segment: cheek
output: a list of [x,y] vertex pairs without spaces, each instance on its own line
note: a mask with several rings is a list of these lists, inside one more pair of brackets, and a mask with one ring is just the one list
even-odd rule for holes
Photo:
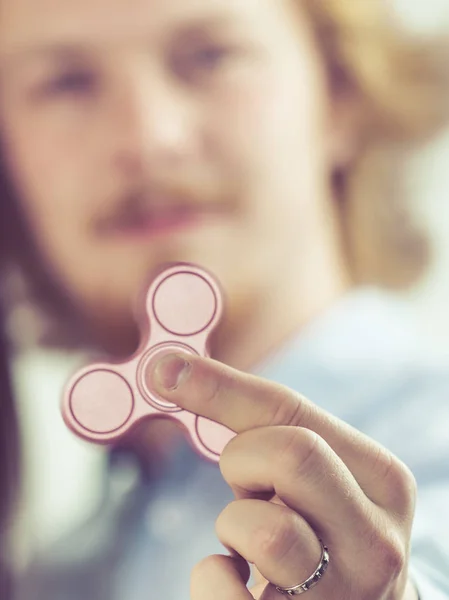
[[7,167],[21,208],[40,253],[49,266],[65,278],[78,267],[79,261],[85,261],[90,249],[90,240],[86,226],[91,212],[92,191],[86,183],[86,170],[83,166],[83,162],[88,160],[87,154],[79,151],[80,139],[70,139],[60,131],[47,127],[45,123],[28,119],[18,121],[11,119],[5,132],[6,155]]
[[57,121],[49,122],[44,115],[34,117],[25,111],[17,111],[7,122],[4,128],[4,141],[6,149],[6,160],[12,183],[26,216],[37,236],[42,238],[45,243],[51,243],[54,238],[66,236],[70,239],[76,233],[78,226],[87,217],[84,213],[88,209],[92,188],[89,184],[89,176],[94,182],[92,164],[87,143],[83,143],[83,132],[70,131],[59,125]]
[[233,169],[244,179],[248,192],[245,204],[248,225],[254,234],[273,237],[286,234],[291,230],[293,238],[297,238],[298,220],[305,220],[305,211],[314,211],[325,180],[324,136],[323,132],[326,97],[313,71],[301,73],[290,71],[290,73],[265,72],[256,78],[249,79],[223,96],[218,104],[220,119],[214,116],[220,128],[218,135],[223,144],[223,150]]
[[246,173],[251,173],[268,175],[274,171],[274,163],[283,166],[282,170],[293,169],[306,173],[312,168],[312,163],[322,160],[324,112],[324,91],[319,86],[319,82],[306,72],[302,78],[300,73],[293,74],[287,73],[265,72],[236,86],[223,94],[215,104],[216,111],[213,118],[219,127],[218,135],[227,154],[236,158],[237,164],[244,165]]
[[50,196],[58,192],[60,186],[67,187],[76,186],[80,173],[80,160],[85,155],[80,152],[82,144],[80,135],[66,130],[53,123],[48,123],[45,117],[33,119],[26,117],[11,119],[6,129],[6,140],[9,162],[13,177],[19,186],[29,186],[36,191],[40,190]]

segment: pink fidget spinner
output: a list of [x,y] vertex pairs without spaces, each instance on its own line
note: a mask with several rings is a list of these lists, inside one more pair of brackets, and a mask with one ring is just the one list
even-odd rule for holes
[[112,443],[122,436],[145,417],[163,417],[175,419],[184,426],[195,449],[202,455],[212,461],[218,461],[223,448],[235,434],[223,426],[188,412],[158,396],[147,384],[145,377],[148,365],[166,354],[180,351],[208,357],[207,344],[209,335],[218,323],[222,313],[222,296],[217,282],[204,270],[190,264],[177,264],[161,272],[150,285],[145,304],[146,312],[142,312],[144,328],[140,348],[127,362],[119,364],[97,363],[81,369],[68,383],[63,400],[62,413],[67,426],[77,435],[89,441],[100,443]]

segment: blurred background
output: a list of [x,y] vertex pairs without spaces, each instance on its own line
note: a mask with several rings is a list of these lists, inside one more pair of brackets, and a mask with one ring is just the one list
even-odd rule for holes
[[[25,483],[27,491],[27,523],[22,525],[33,532],[33,545],[45,547],[77,523],[82,523],[96,503],[103,482],[98,480],[97,473],[106,459],[105,449],[89,446],[74,438],[65,428],[60,418],[58,396],[68,373],[74,370],[73,357],[66,357],[60,353],[50,353],[45,358],[27,357],[17,370],[16,381],[23,402],[24,430],[27,441],[26,459],[31,466]],[[419,285],[406,293],[422,334],[422,340],[429,353],[440,357],[443,362],[449,359],[449,129],[410,161],[407,183],[419,214],[430,230],[434,246],[434,261],[426,276]],[[436,33],[449,34],[449,0],[392,0],[400,17],[415,34],[430,37]],[[51,388],[39,391],[39,395],[48,401],[48,411],[36,406],[34,399],[43,370],[60,373],[60,377],[48,377],[52,382]],[[131,484],[129,471],[120,485],[126,486]],[[17,552],[26,560],[26,542],[24,537],[24,547]],[[354,2],[370,2],[370,0],[354,0]],[[446,62],[449,70],[449,55]],[[19,545],[22,538],[18,535]]]
[[[449,357],[449,178],[449,130],[412,159],[409,169],[408,180],[411,196],[415,201],[419,212],[431,231],[434,245],[434,258],[432,266],[421,283],[407,294],[417,318],[418,323],[429,346],[429,352],[433,352],[445,359]],[[424,2],[417,0],[395,0],[396,8],[400,17],[413,32],[423,36],[449,33],[449,2],[445,0],[428,0]]]

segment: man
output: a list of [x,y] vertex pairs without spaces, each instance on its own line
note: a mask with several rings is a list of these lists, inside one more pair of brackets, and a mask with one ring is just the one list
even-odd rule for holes
[[[416,554],[417,574],[412,577],[408,559],[415,498],[413,478],[405,465],[373,441],[325,412],[324,408],[393,446],[399,438],[377,430],[371,414],[387,404],[400,430],[409,430],[399,409],[418,392],[420,409],[429,417],[423,396],[433,378],[426,374],[412,386],[408,378],[416,369],[394,308],[381,325],[388,328],[393,358],[405,354],[392,375],[376,342],[358,364],[351,345],[340,394],[328,368],[312,360],[302,378],[300,367],[314,356],[313,338],[304,354],[300,346],[308,340],[307,327],[327,312],[333,334],[314,332],[322,349],[338,340],[339,350],[330,355],[335,362],[346,356],[342,341],[379,310],[376,299],[343,302],[356,280],[404,284],[414,279],[425,262],[424,247],[408,225],[400,231],[401,211],[370,197],[376,184],[388,182],[378,157],[395,169],[395,144],[426,137],[440,121],[437,79],[429,57],[410,51],[385,27],[383,3],[259,1],[199,0],[93,0],[62,4],[56,1],[4,0],[0,9],[0,106],[6,183],[11,193],[5,206],[10,255],[27,271],[27,282],[51,308],[64,342],[124,357],[136,347],[138,336],[131,305],[150,271],[161,263],[180,260],[199,263],[217,275],[227,293],[227,315],[212,341],[212,356],[230,367],[207,361],[170,360],[159,373],[147,373],[155,387],[182,406],[226,424],[239,434],[223,455],[221,470],[237,498],[234,504],[216,469],[197,463],[180,443],[175,429],[147,425],[123,443],[119,456],[132,449],[145,465],[146,474],[120,510],[104,507],[98,518],[37,564],[25,594],[48,598],[186,597],[186,553],[214,552],[210,523],[224,507],[216,527],[220,541],[234,552],[205,562],[194,572],[192,598],[250,598],[246,585],[248,563],[255,563],[264,577],[262,598],[274,598],[314,576],[309,598],[326,596],[406,600],[438,592],[438,581],[425,570],[435,566],[433,551]],[[180,537],[157,539],[155,524],[175,519]],[[343,403],[362,376],[372,390],[382,381],[378,394],[357,391],[350,406]],[[394,450],[413,467],[430,465],[428,453],[413,462],[400,445]],[[329,547],[330,566],[321,578],[326,555],[319,538]],[[301,399],[290,389],[308,393],[318,406]],[[170,501],[174,511],[159,516],[158,508]],[[248,378],[231,367],[265,376]],[[152,523],[149,537],[141,527],[144,521]],[[424,541],[432,540],[434,528],[429,525]],[[299,331],[298,345],[285,342]],[[276,348],[279,353],[267,364],[267,357]],[[440,590],[447,589],[442,568]],[[178,379],[175,370],[188,367]],[[268,502],[276,494],[282,502]]]

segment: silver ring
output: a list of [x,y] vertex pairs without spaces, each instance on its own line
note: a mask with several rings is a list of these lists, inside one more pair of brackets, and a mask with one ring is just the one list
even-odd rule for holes
[[329,564],[330,560],[327,546],[324,546],[321,540],[319,540],[321,545],[322,551],[321,559],[314,573],[303,582],[295,586],[286,588],[278,586],[275,586],[277,591],[282,594],[288,596],[295,596],[306,592],[316,585],[322,578]]

